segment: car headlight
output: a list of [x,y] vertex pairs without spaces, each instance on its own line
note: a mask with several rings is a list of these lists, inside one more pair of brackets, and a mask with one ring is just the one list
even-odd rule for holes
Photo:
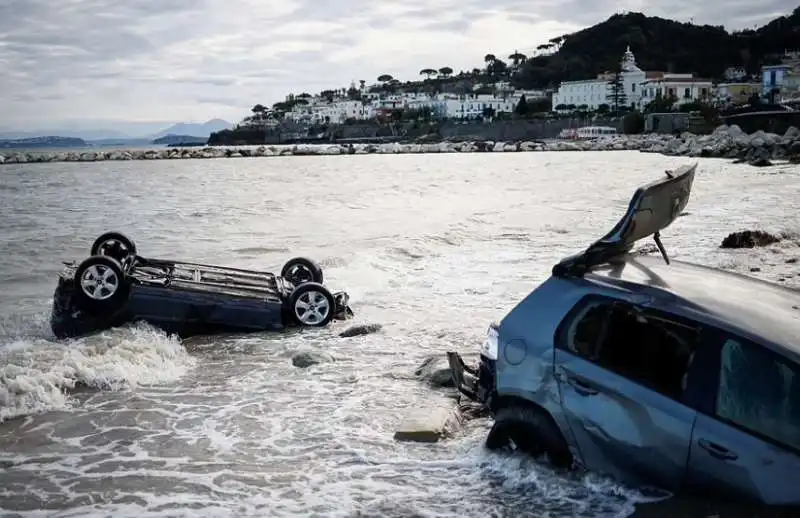
[[498,330],[495,325],[491,325],[487,331],[487,336],[480,349],[480,354],[492,360],[497,360],[498,354]]

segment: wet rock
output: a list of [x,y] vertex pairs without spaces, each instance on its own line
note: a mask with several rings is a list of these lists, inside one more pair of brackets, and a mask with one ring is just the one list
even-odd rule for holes
[[457,409],[441,406],[435,407],[414,407],[404,416],[394,435],[395,441],[431,443],[437,442],[441,439],[450,436],[463,422]]
[[773,165],[770,159],[770,151],[763,147],[758,147],[753,149],[752,155],[748,158],[747,163],[752,166],[761,167],[765,167]]
[[735,232],[728,235],[723,241],[720,247],[732,249],[761,247],[779,242],[782,239],[767,232],[758,230],[746,230],[748,231]]
[[314,351],[302,351],[295,353],[292,357],[292,365],[299,368],[305,368],[322,363],[326,363],[335,361],[333,357],[326,353]]
[[379,332],[382,328],[382,324],[358,324],[348,328],[339,334],[340,337],[351,337],[365,335],[374,333]]
[[414,375],[423,380],[430,386],[434,388],[455,388],[447,359],[445,355],[437,355],[426,358],[420,366],[414,371]]
[[491,414],[489,410],[486,406],[470,401],[462,401],[458,408],[458,409],[463,421],[466,421],[480,418],[489,417]]

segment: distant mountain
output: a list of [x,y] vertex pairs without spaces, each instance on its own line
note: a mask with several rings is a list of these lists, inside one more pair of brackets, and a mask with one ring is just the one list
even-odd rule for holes
[[42,136],[17,139],[4,139],[0,140],[0,148],[12,149],[47,148],[78,147],[86,147],[86,142],[80,138],[76,138],[57,136]]
[[156,139],[170,135],[188,135],[207,138],[214,132],[232,128],[233,124],[221,119],[213,119],[203,123],[181,123],[175,124],[153,135],[152,138]]
[[157,138],[152,141],[152,144],[157,145],[168,145],[191,144],[204,144],[208,141],[208,137],[201,137],[186,135],[178,135],[170,134],[165,136]]
[[145,122],[97,120],[66,121],[56,125],[28,130],[19,131],[12,128],[0,127],[0,140],[13,140],[57,135],[61,137],[83,139],[97,145],[117,145],[140,144],[131,142],[146,139],[148,143],[154,139],[170,134],[185,135],[193,135],[206,138],[213,132],[230,128],[234,125],[220,119],[214,119],[203,123],[178,123],[160,131],[159,129],[169,125],[171,121],[153,122]]
[[122,138],[107,138],[91,140],[87,140],[87,145],[94,147],[139,147],[152,145],[151,139],[143,138],[134,138],[124,137]]

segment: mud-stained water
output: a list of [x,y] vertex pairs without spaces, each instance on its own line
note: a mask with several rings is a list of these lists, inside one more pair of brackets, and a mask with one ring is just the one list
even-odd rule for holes
[[[628,152],[578,153],[315,157],[5,166],[0,173],[0,432],[0,506],[4,516],[454,516],[624,516],[648,496],[596,476],[560,477],[535,462],[515,455],[487,453],[482,446],[490,421],[474,420],[453,439],[434,445],[395,443],[391,437],[405,410],[445,398],[411,376],[426,355],[453,349],[473,353],[491,320],[497,320],[549,273],[552,263],[606,232],[623,211],[635,187],[688,160]],[[72,342],[54,341],[46,324],[59,261],[84,258],[95,236],[112,228],[133,236],[142,255],[276,270],[291,256],[307,255],[323,263],[328,286],[349,291],[357,322],[382,323],[380,333],[347,339],[336,336],[348,322],[324,330],[198,339],[184,345],[146,326],[120,329]],[[687,213],[662,235],[671,257],[720,266],[790,285],[800,286],[797,238],[800,208],[800,172],[795,165],[758,169],[716,160],[701,160]],[[717,247],[728,232],[749,228],[786,232],[790,239],[762,250],[724,251]],[[299,349],[323,350],[336,359],[304,370],[293,367],[289,358]]]

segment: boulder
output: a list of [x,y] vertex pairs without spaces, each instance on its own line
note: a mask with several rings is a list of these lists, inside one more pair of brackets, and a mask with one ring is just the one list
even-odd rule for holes
[[456,409],[445,406],[437,406],[433,407],[412,407],[404,417],[395,432],[394,439],[398,441],[412,442],[433,443],[437,442],[441,439],[451,435],[461,425],[462,421],[460,414]]
[[339,334],[340,337],[351,337],[365,335],[374,333],[379,332],[382,328],[382,324],[358,324],[350,327]]
[[292,356],[292,362],[293,366],[301,368],[307,368],[316,364],[332,362],[336,360],[332,356],[326,353],[314,351],[299,351]]
[[781,241],[781,238],[764,231],[758,230],[748,230],[729,234],[723,241],[720,248],[734,249],[743,248],[750,248],[766,246]]
[[430,386],[434,388],[455,388],[446,355],[434,355],[426,358],[418,368],[414,371],[414,375],[424,381]]

